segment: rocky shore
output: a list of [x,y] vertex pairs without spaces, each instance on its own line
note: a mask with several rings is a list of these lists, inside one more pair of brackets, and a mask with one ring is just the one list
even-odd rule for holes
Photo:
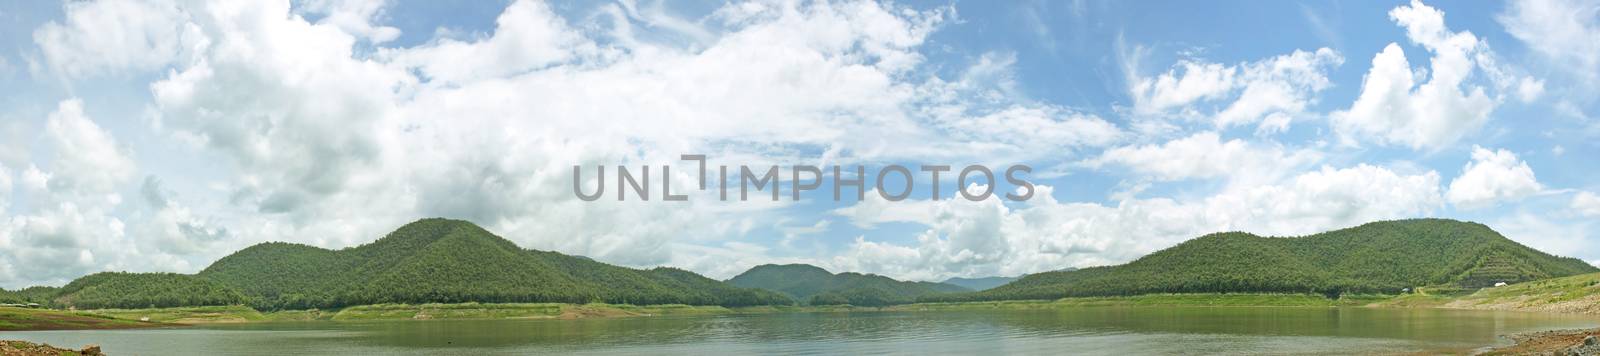
[[1517,334],[1509,336],[1515,343],[1514,345],[1490,349],[1479,354],[1486,355],[1556,355],[1563,356],[1574,355],[1591,356],[1600,355],[1600,329],[1583,329],[1581,330],[1557,330]]
[[56,356],[60,355],[101,356],[106,355],[96,346],[87,346],[80,350],[69,349],[56,347],[46,344],[37,344],[25,341],[7,340],[0,340],[0,356],[30,356],[41,355]]

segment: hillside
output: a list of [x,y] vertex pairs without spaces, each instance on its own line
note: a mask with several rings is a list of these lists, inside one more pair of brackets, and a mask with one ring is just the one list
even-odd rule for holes
[[0,304],[18,304],[35,303],[43,305],[49,303],[59,292],[60,288],[56,287],[34,286],[15,291],[0,289]]
[[729,280],[730,285],[747,288],[757,288],[775,291],[812,305],[830,305],[847,304],[859,306],[879,306],[910,303],[922,296],[945,293],[970,292],[968,288],[943,283],[898,281],[884,276],[846,272],[835,274],[816,266],[803,264],[769,265],[757,266]]
[[69,306],[84,309],[119,308],[151,308],[185,306],[200,306],[241,304],[245,301],[244,296],[234,289],[215,282],[188,275],[169,273],[139,273],[103,272],[79,278],[60,288],[49,304]]
[[783,305],[795,303],[787,297],[770,291],[740,288],[687,271],[672,268],[630,269],[548,251],[526,250],[471,223],[444,219],[423,219],[404,226],[377,241],[361,246],[337,250],[277,242],[258,244],[226,256],[195,275],[164,273],[100,273],[79,278],[61,288],[35,287],[16,292],[0,290],[0,301],[29,301],[52,306],[88,309],[229,305],[246,304],[261,310],[328,308],[382,303],[531,302],[718,305],[722,306]]
[[641,270],[609,265],[584,258],[543,251],[526,250],[469,222],[443,219],[426,219],[408,224],[370,244],[335,251],[300,245],[280,243],[259,244],[223,258],[199,273],[199,277],[234,287],[251,299],[250,305],[263,309],[301,309],[384,303],[531,302],[722,305],[727,306],[790,304],[791,300],[775,293],[734,287],[690,272],[669,268]]
[[949,278],[941,283],[959,286],[977,291],[981,291],[991,289],[1009,283],[1018,279],[1018,277],[992,277],[966,278],[957,277]]
[[1598,269],[1577,259],[1557,257],[1523,246],[1480,224],[1440,219],[1422,219],[1370,223],[1356,227],[1293,238],[1265,237],[1236,232],[1212,234],[1193,239],[1122,265],[1033,274],[996,288],[980,292],[924,297],[923,301],[952,301],[1050,299],[1066,297],[1117,296],[1163,293],[1271,292],[1290,293],[1317,293],[1334,296],[1344,293],[1399,293],[1402,289],[1420,286],[1485,287],[1498,282],[1510,283],[1594,272]]
[[1482,289],[1472,294],[1453,299],[1443,298],[1441,306],[1448,308],[1506,310],[1549,312],[1600,315],[1600,273],[1587,274],[1513,284],[1506,286]]

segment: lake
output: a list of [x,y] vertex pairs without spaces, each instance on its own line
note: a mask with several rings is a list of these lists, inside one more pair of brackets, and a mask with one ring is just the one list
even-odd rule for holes
[[1240,354],[1464,352],[1497,342],[1497,335],[1529,331],[1600,326],[1600,317],[1491,311],[1412,309],[1262,307],[1083,307],[1047,310],[819,313],[787,313],[715,316],[556,320],[458,320],[266,323],[123,330],[1,332],[0,339],[18,339],[74,348],[96,343],[111,355],[228,354],[504,354],[800,354]]

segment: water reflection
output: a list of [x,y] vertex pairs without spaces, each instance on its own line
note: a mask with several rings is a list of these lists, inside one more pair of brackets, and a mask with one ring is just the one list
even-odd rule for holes
[[1019,354],[1232,353],[1255,351],[1291,354],[1329,351],[1375,353],[1431,351],[1461,351],[1495,342],[1497,335],[1534,330],[1598,326],[1600,321],[1592,317],[1526,313],[1419,309],[1319,308],[1100,307],[1051,310],[830,313],[799,313],[698,317],[663,317],[574,320],[464,320],[270,323],[139,330],[4,332],[0,339],[22,339],[66,346],[99,345],[112,354],[281,354],[285,353],[514,354],[541,353],[602,354],[662,353],[671,354],[863,354]]

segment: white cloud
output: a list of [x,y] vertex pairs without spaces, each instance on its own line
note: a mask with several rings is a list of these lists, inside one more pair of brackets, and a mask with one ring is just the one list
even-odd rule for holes
[[[1321,48],[1311,52],[1299,50],[1284,55],[1231,66],[1191,59],[1182,60],[1166,72],[1152,78],[1134,78],[1129,90],[1135,101],[1135,111],[1146,114],[1160,114],[1176,110],[1179,116],[1202,116],[1209,115],[1217,128],[1256,123],[1258,133],[1267,134],[1285,131],[1293,117],[1300,115],[1316,100],[1314,95],[1330,86],[1326,71],[1341,64],[1344,58],[1331,49]],[[1203,111],[1194,104],[1226,102],[1213,112]]]
[[81,77],[99,74],[115,73],[127,70],[147,70],[158,69],[185,55],[195,47],[204,45],[205,40],[196,33],[200,30],[184,20],[188,14],[171,1],[124,1],[70,2],[64,4],[65,24],[51,21],[33,31],[33,40],[38,45],[49,68],[71,77]]
[[592,54],[596,51],[595,45],[566,24],[565,20],[551,12],[546,4],[533,1],[517,1],[508,6],[496,21],[497,26],[493,37],[474,42],[467,42],[446,38],[439,39],[434,43],[421,47],[385,51],[383,55],[392,57],[392,62],[419,68],[426,77],[433,81],[443,83],[456,83],[486,78],[498,78],[527,72],[570,60],[577,56]]
[[1571,209],[1581,215],[1587,217],[1600,217],[1600,195],[1586,191],[1579,191],[1572,199],[1570,205]]
[[0,279],[6,280],[6,287],[21,287],[21,282],[41,282],[57,284],[84,274],[118,266],[129,250],[122,220],[110,214],[123,200],[118,190],[137,169],[128,154],[111,135],[83,114],[81,100],[70,99],[60,103],[47,119],[45,133],[52,152],[48,159],[49,173],[33,166],[23,173],[23,188],[35,209],[28,213],[16,212],[6,221],[0,221],[0,261]]
[[1492,150],[1475,146],[1472,153],[1472,161],[1465,166],[1461,175],[1450,183],[1447,198],[1452,204],[1469,209],[1480,208],[1493,205],[1501,201],[1516,200],[1540,192],[1543,188],[1538,182],[1532,169],[1512,153],[1504,149]]
[[371,43],[381,43],[390,41],[400,36],[400,30],[393,27],[377,25],[372,22],[375,17],[381,16],[387,1],[383,0],[307,0],[299,3],[298,10],[311,14],[322,15],[317,24],[330,24],[339,28],[347,33],[364,37]]
[[1321,153],[1308,149],[1292,150],[1279,146],[1254,144],[1238,139],[1222,141],[1217,133],[1207,131],[1157,145],[1132,146],[1118,147],[1104,151],[1099,157],[1084,161],[1084,165],[1097,168],[1109,165],[1125,166],[1140,174],[1167,181],[1226,177],[1236,184],[1251,185],[1275,182],[1287,176],[1291,172],[1321,160]]
[[48,117],[45,130],[56,151],[56,157],[50,164],[51,178],[48,183],[50,191],[58,193],[78,192],[100,194],[114,194],[120,184],[127,181],[135,172],[136,166],[125,147],[121,147],[111,135],[84,115],[82,100],[70,99],[59,103],[57,110]]
[[1495,17],[1510,34],[1526,44],[1537,53],[1551,59],[1567,72],[1592,80],[1600,67],[1600,37],[1600,22],[1596,16],[1600,11],[1600,5],[1593,2],[1577,0],[1517,0],[1508,2],[1506,12]]
[[1497,104],[1495,99],[1487,95],[1483,87],[1467,83],[1475,65],[1494,69],[1488,46],[1469,31],[1451,32],[1445,25],[1442,12],[1413,0],[1409,6],[1397,7],[1390,12],[1390,18],[1405,28],[1409,39],[1432,53],[1430,70],[1413,71],[1399,45],[1391,43],[1373,58],[1371,70],[1366,74],[1360,95],[1348,110],[1331,113],[1332,125],[1347,142],[1353,143],[1356,137],[1373,134],[1379,142],[1401,144],[1416,148],[1436,148],[1452,143],[1482,127]]
[[[225,251],[268,239],[341,247],[366,242],[413,218],[436,216],[470,219],[526,247],[561,251],[634,266],[684,262],[686,267],[705,265],[682,255],[708,251],[746,256],[755,251],[730,246],[754,226],[773,226],[784,204],[718,203],[713,192],[691,192],[695,177],[674,169],[673,191],[700,194],[683,204],[577,201],[571,192],[571,166],[632,165],[676,163],[679,153],[705,153],[733,164],[799,163],[832,164],[917,159],[934,161],[992,159],[1015,162],[1063,155],[1063,151],[1112,144],[1124,137],[1119,127],[1093,115],[1015,97],[1006,79],[1014,62],[996,55],[949,81],[922,66],[921,48],[929,34],[954,15],[946,8],[919,10],[873,2],[729,4],[703,19],[676,19],[662,12],[606,6],[586,23],[571,24],[538,1],[519,1],[506,8],[492,33],[468,39],[440,39],[412,48],[383,48],[394,32],[378,23],[385,10],[368,2],[308,3],[296,10],[283,0],[242,3],[182,3],[163,24],[184,29],[178,49],[159,57],[86,65],[64,61],[61,67],[84,73],[94,70],[166,71],[151,87],[153,128],[222,161],[227,200],[203,199],[181,202],[152,178],[142,209],[132,209],[128,231],[142,242],[121,247],[132,258],[95,251],[98,267],[130,261],[134,267],[193,271],[215,250]],[[640,21],[672,25],[696,39],[691,43],[633,36],[630,29]],[[64,43],[92,43],[97,32],[40,29]],[[38,170],[18,181],[45,184],[79,176],[56,170]],[[174,38],[165,28],[126,28],[125,38]],[[109,186],[130,190],[131,171]],[[653,194],[659,200],[659,172],[654,172]],[[292,12],[324,16],[312,23]],[[378,48],[361,54],[362,40]]]
[[[4,216],[11,201],[11,196],[13,187],[11,171],[2,163],[0,163],[0,216]],[[0,225],[0,230],[3,230],[3,225]]]
[[861,227],[890,222],[910,222],[928,226],[912,246],[873,241],[864,235],[829,263],[841,268],[920,280],[938,280],[953,276],[1012,275],[1056,269],[1121,263],[1206,233],[1239,230],[1277,236],[1309,234],[1378,220],[1426,216],[1442,205],[1437,172],[1406,175],[1366,164],[1343,169],[1325,168],[1298,175],[1275,184],[1228,189],[1211,196],[1186,201],[1162,198],[1124,200],[1114,205],[1057,202],[1051,195],[1052,187],[1040,185],[1037,197],[1012,210],[996,201],[973,202],[957,199],[935,201],[911,200],[889,203],[872,194],[862,203],[832,211]]

